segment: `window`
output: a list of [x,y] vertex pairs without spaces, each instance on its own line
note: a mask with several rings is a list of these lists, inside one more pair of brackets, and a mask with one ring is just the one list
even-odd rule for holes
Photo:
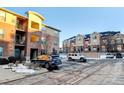
[[0,56],[3,56],[3,47],[0,47]]
[[35,35],[31,35],[31,42],[38,42],[40,40],[39,36]]
[[97,36],[95,35],[93,35],[93,39],[97,39]]
[[0,39],[3,39],[4,37],[4,30],[2,29],[0,29]]
[[74,54],[71,55],[74,56]]
[[6,19],[5,15],[6,16],[5,13],[6,12],[0,11],[0,21],[5,21],[5,17]]
[[121,38],[117,38],[116,40],[116,44],[122,44],[123,42]]
[[74,55],[77,56],[77,54]]
[[31,27],[35,29],[39,29],[39,24],[35,22],[32,21],[31,23]]

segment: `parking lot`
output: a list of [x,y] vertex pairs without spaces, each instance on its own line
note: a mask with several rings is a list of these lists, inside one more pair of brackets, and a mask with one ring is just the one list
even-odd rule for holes
[[124,84],[124,61],[121,59],[104,59],[100,60],[90,59],[86,62],[88,63],[74,62],[76,61],[69,61],[63,60],[63,64],[61,65],[59,70],[55,70],[51,72],[45,72],[41,74],[25,77],[25,78],[9,82],[4,83],[2,84],[9,85],[84,85],[101,84],[105,85],[116,84]]

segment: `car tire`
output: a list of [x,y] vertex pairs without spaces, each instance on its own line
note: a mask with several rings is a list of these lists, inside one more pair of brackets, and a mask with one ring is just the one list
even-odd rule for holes
[[82,62],[86,62],[86,59],[82,58],[80,58],[81,63]]
[[72,61],[72,58],[70,57],[69,56],[68,61]]
[[52,71],[53,70],[52,66],[48,63],[46,63],[45,66],[48,71]]

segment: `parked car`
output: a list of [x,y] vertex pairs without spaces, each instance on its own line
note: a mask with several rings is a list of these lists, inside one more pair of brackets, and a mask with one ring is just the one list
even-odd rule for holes
[[12,56],[8,57],[9,64],[10,63],[15,63],[16,62],[16,58],[13,56]]
[[9,63],[8,58],[4,57],[0,57],[0,65],[7,64]]
[[61,58],[60,59],[59,55],[51,55],[51,64],[52,62],[51,67],[52,65],[53,69],[58,70],[59,69],[59,65],[63,64],[62,63]]
[[110,53],[107,53],[106,56],[106,58],[114,58],[114,55]]
[[116,53],[116,58],[123,58],[121,53]]
[[58,55],[54,55],[50,56],[45,54],[43,55],[41,55],[36,58],[31,60],[32,63],[34,63],[38,64],[43,67],[44,67],[48,70],[51,71],[59,68],[58,65],[62,64],[60,58],[59,60],[59,56]]
[[69,61],[76,60],[83,62],[86,62],[86,57],[80,53],[68,53],[68,55],[67,56]]

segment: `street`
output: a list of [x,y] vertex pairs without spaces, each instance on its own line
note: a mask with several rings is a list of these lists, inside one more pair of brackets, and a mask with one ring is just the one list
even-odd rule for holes
[[60,66],[60,70],[56,70],[51,72],[46,72],[38,75],[30,76],[29,76],[25,78],[13,81],[7,82],[1,85],[117,85],[124,84],[124,60],[120,59],[111,59],[97,60],[91,59],[86,62],[88,63],[73,62],[69,61],[64,61],[61,67]]

